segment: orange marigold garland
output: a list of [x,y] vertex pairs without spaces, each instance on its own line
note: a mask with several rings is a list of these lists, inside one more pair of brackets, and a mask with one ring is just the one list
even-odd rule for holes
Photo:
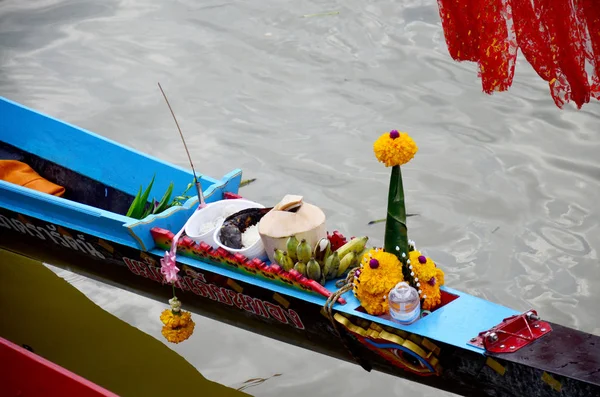
[[431,310],[441,303],[441,297],[440,286],[445,285],[444,272],[439,268],[435,264],[431,259],[426,257],[416,250],[412,250],[409,254],[411,270],[414,274],[416,282],[416,287],[422,300],[422,310]]
[[414,156],[418,150],[418,148],[413,139],[406,132],[400,132],[396,130],[392,130],[392,131],[384,133],[375,141],[373,148],[377,159],[386,165],[386,167],[403,165],[409,162]]
[[176,265],[176,242],[183,231],[183,228],[173,240],[171,251],[167,251],[161,261],[161,273],[164,278],[164,282],[171,283],[173,290],[173,298],[169,300],[171,308],[163,311],[160,317],[161,321],[164,325],[162,329],[162,334],[170,343],[179,343],[187,339],[192,335],[195,325],[191,317],[191,313],[181,311],[181,303],[175,295],[175,282],[177,282],[179,269]]
[[355,273],[354,293],[367,313],[374,315],[378,315],[387,314],[389,310],[387,299],[388,293],[395,285],[403,280],[402,265],[397,256],[379,249],[373,249],[363,256],[360,267],[362,268]]
[[194,321],[192,320],[190,312],[181,311],[181,303],[175,296],[168,301],[172,309],[167,309],[162,312],[160,318],[161,321],[164,325],[162,329],[162,334],[169,342],[177,344],[187,339],[192,335],[195,325]]

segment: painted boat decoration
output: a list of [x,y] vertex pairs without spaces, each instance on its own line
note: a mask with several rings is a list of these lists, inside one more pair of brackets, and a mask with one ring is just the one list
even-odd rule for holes
[[[190,311],[279,340],[361,365],[366,371],[376,370],[465,396],[581,396],[600,395],[600,337],[541,320],[535,309],[522,313],[445,286],[442,275],[435,264],[417,252],[414,243],[389,248],[388,233],[384,248],[372,249],[363,244],[360,252],[346,249],[357,257],[341,276],[330,270],[325,272],[323,262],[355,239],[347,239],[335,230],[328,230],[316,213],[298,234],[296,261],[292,269],[280,256],[289,239],[281,239],[274,230],[286,222],[277,220],[260,236],[265,250],[252,253],[247,247],[238,251],[218,242],[224,218],[204,240],[181,235],[198,212],[198,198],[192,197],[161,212],[136,219],[126,215],[142,185],[155,178],[147,197],[160,197],[172,181],[175,194],[185,191],[194,176],[189,172],[3,98],[0,100],[0,161],[16,161],[40,182],[52,184],[34,189],[0,179],[0,246],[162,301],[174,296],[161,267],[175,241],[171,259],[176,260],[177,273],[174,287]],[[410,324],[399,323],[390,310],[384,293],[369,299],[367,285],[376,278],[383,283],[402,280],[417,292],[422,311]],[[208,206],[242,203],[238,190],[242,171],[234,170],[220,179],[202,176],[201,183]],[[294,196],[282,199],[266,214],[281,212],[278,216],[293,217],[310,206]],[[405,216],[394,201],[399,195],[398,185],[391,184],[388,215],[399,221]],[[299,249],[303,238],[330,246],[325,260],[316,261],[319,252],[313,242],[309,253]],[[401,182],[400,167],[392,167],[392,179]],[[406,228],[398,221],[395,233],[406,238]],[[101,161],[88,161],[91,153],[102,153]],[[407,139],[393,130],[387,139]],[[310,256],[311,267],[297,256]],[[267,214],[255,225],[260,231]],[[401,274],[392,264],[401,263]],[[266,207],[257,203],[255,209]]]

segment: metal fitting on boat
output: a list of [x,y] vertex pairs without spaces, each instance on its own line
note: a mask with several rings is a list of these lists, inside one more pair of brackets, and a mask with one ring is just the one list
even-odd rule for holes
[[494,332],[488,332],[485,336],[488,342],[493,343],[497,341],[498,341],[498,335]]
[[531,311],[530,311],[528,312],[527,312],[526,316],[529,321],[536,321],[540,320],[540,317],[538,315]]

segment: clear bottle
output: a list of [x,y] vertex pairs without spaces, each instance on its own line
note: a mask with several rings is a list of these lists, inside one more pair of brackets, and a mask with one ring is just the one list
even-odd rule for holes
[[410,324],[416,321],[420,316],[420,299],[417,290],[409,285],[408,283],[403,281],[398,283],[395,287],[391,289],[388,295],[388,303],[391,317],[397,322],[404,325]]

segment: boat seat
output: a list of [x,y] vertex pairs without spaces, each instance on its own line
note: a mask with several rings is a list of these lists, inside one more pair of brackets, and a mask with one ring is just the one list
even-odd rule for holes
[[53,184],[65,188],[64,193],[60,197],[83,204],[122,215],[126,214],[134,197],[131,195],[103,184],[86,176],[73,171],[53,162],[47,160],[1,141],[0,142],[0,160],[15,160],[26,164],[43,178]]

